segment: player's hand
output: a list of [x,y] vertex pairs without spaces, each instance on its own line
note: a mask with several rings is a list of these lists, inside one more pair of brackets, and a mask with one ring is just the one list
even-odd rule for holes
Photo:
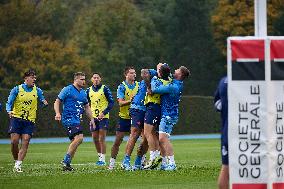
[[61,121],[61,114],[59,113],[55,115],[55,120],[60,121]]
[[134,97],[133,93],[131,96],[130,94],[130,103],[131,103]]
[[42,102],[46,107],[48,104],[47,100],[43,100]]
[[102,120],[103,119],[105,115],[102,113],[100,113],[98,117],[99,120]]
[[13,112],[12,111],[8,112],[9,119],[10,118],[14,117],[13,116]]

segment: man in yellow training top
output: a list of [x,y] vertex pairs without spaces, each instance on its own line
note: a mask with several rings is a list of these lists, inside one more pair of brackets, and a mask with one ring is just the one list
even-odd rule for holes
[[91,108],[92,114],[95,119],[95,127],[94,129],[91,125],[90,128],[90,132],[91,130],[93,140],[99,157],[99,159],[96,163],[97,165],[102,166],[106,165],[105,159],[106,151],[106,145],[105,141],[106,135],[109,125],[109,113],[112,108],[114,104],[114,101],[110,90],[107,86],[102,84],[101,82],[102,78],[100,73],[94,73],[91,79],[93,85],[89,87],[86,91],[88,100]]
[[113,145],[111,151],[111,155],[109,167],[110,170],[114,169],[116,157],[118,153],[120,145],[126,132],[130,132],[131,125],[131,121],[129,111],[131,102],[133,98],[136,94],[138,90],[139,85],[137,81],[135,81],[136,76],[136,72],[134,68],[132,67],[126,67],[124,73],[125,77],[125,81],[124,81],[118,86],[117,93],[117,98],[119,106],[119,121],[116,130],[116,137]]
[[[35,85],[36,78],[36,74],[34,70],[30,70],[24,73],[24,83],[20,85],[14,87],[11,91],[6,104],[6,110],[10,118],[10,124],[8,133],[10,134],[11,142],[11,150],[15,163],[13,171],[18,172],[23,172],[21,168],[22,162],[26,155],[30,140],[33,134],[35,126],[36,114],[38,102],[42,103],[45,107],[49,103],[44,98],[42,90]],[[20,149],[18,145],[21,138],[22,143]]]

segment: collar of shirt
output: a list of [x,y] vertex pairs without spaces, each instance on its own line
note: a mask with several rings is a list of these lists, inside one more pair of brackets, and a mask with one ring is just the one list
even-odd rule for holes
[[93,90],[97,92],[102,86],[102,84],[98,84],[100,85],[92,85]]

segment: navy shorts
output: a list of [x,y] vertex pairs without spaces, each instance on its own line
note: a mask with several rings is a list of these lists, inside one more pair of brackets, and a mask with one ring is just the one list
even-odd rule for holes
[[72,126],[66,127],[66,133],[70,140],[72,141],[75,137],[75,136],[83,133],[83,129],[81,125],[77,125],[79,126]]
[[130,110],[131,122],[131,126],[137,128],[143,129],[144,125],[145,111],[144,111],[137,109],[131,108]]
[[95,122],[96,126],[94,130],[94,128],[90,126],[90,132],[99,131],[100,129],[103,130],[108,130],[109,123],[109,119],[108,118],[104,118],[101,120],[99,120],[95,118]]
[[130,132],[131,124],[131,119],[127,119],[119,118],[118,125],[117,123],[116,131],[123,132]]
[[228,165],[229,164],[228,149],[228,143],[224,142],[221,141],[221,149],[222,163],[224,165]]
[[149,103],[148,105],[147,103],[145,116],[144,121],[144,123],[155,126],[159,125],[161,117],[161,108],[159,104]]
[[32,136],[34,131],[35,125],[33,122],[26,120],[18,118],[14,118],[14,117],[10,119],[10,123],[8,132],[9,134],[13,133],[22,134],[30,134],[28,135]]

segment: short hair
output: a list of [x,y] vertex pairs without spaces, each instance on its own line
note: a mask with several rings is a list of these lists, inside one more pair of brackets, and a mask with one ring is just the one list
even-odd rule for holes
[[135,68],[131,66],[127,67],[124,69],[124,73],[125,75],[130,71],[128,70],[134,69],[135,71]]
[[74,80],[77,79],[78,76],[86,76],[84,72],[77,72],[75,73],[74,74]]
[[24,73],[24,78],[31,76],[35,76],[36,74],[34,70],[32,69],[30,69]]
[[170,65],[164,64],[160,67],[160,69],[159,70],[161,78],[167,80],[168,80],[169,75],[170,77],[171,70],[169,66]]
[[102,74],[98,72],[94,72],[92,75],[92,76],[96,74],[97,75],[99,75],[99,77],[102,77]]
[[190,73],[189,69],[184,66],[182,66],[179,68],[182,74],[181,78],[182,77],[181,79],[183,80],[189,77]]

